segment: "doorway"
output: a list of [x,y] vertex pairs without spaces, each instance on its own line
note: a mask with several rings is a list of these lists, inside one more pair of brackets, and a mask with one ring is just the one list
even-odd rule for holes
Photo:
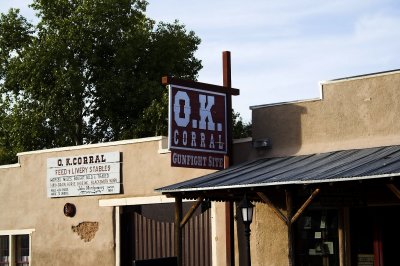
[[[133,261],[138,260],[149,260],[170,257],[174,257],[174,203],[164,203],[162,204],[152,204],[128,206],[123,207],[120,221],[121,237],[121,265],[133,265]],[[206,266],[211,265],[211,224],[210,209],[205,209],[201,210],[199,208],[183,229],[182,235],[183,241],[183,264],[189,266]],[[193,203],[183,203],[183,209],[186,213]]]
[[387,206],[383,207],[356,208],[351,210],[350,216],[351,226],[350,224],[351,254],[352,265],[373,266],[395,266],[399,265],[399,253],[398,249],[400,236],[400,218],[398,214],[400,211],[400,206]]

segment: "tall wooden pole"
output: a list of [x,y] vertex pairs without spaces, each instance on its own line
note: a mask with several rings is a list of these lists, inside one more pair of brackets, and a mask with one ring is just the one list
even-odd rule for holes
[[[229,201],[225,203],[226,239],[226,256],[227,266],[235,266],[234,253],[234,235],[233,212],[233,201]],[[233,127],[232,122],[232,98],[231,94],[227,94],[226,106],[227,112],[227,148],[228,152],[227,157],[225,160],[224,168],[228,168],[233,161],[233,153],[232,149],[233,145],[232,132]],[[223,86],[230,88],[232,87],[231,80],[231,55],[229,51],[225,51],[222,53],[223,69]]]
[[178,264],[178,266],[182,266],[183,265],[182,256],[183,252],[182,251],[182,232],[180,224],[181,224],[182,218],[182,199],[180,196],[176,196],[175,199],[175,221],[174,225],[175,229],[174,235],[175,245],[175,256],[177,256]]
[[289,266],[293,266],[295,265],[294,258],[294,250],[293,243],[294,245],[293,236],[293,228],[291,220],[292,220],[293,210],[293,197],[292,193],[290,189],[285,189],[286,197],[287,215],[288,225],[287,223],[288,229],[288,256]]

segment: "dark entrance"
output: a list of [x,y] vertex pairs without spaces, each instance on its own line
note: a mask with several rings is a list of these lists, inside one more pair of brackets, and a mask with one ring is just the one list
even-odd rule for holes
[[[151,205],[129,206],[123,207],[121,217],[121,265],[133,265],[133,261],[138,261],[149,260],[170,257],[174,257],[174,204],[149,204]],[[206,266],[211,265],[211,233],[210,210],[209,209],[202,211],[198,210],[185,226],[183,229],[183,264],[189,266]],[[185,203],[183,207],[185,212],[191,207],[192,203]]]
[[388,206],[386,207],[360,208],[351,210],[351,236],[352,258],[352,265],[379,266],[395,266],[399,265],[399,250],[400,228],[400,217],[398,214],[400,211],[400,206]]
[[338,211],[334,209],[328,210],[310,210],[304,213],[298,221],[296,225],[296,233],[295,237],[296,247],[296,265],[305,266],[339,266],[338,247]]

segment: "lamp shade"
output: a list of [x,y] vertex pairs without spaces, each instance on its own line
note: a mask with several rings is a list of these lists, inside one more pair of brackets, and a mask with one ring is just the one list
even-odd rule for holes
[[240,201],[239,207],[241,210],[241,211],[243,222],[247,223],[251,223],[252,222],[253,210],[254,205],[247,199],[246,194],[241,202]]

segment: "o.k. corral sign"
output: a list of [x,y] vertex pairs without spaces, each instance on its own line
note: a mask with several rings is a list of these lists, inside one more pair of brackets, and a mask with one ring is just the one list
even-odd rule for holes
[[52,198],[57,197],[83,196],[94,195],[115,194],[120,193],[120,152],[108,152],[95,154],[81,155],[66,157],[55,157],[47,159],[47,196]]
[[227,98],[231,91],[226,90],[222,87],[197,82],[185,81],[173,78],[165,77],[162,82],[169,85],[169,148],[171,151],[171,165],[179,167],[214,169],[224,169],[224,157],[228,152],[228,121],[229,115],[227,109]]

